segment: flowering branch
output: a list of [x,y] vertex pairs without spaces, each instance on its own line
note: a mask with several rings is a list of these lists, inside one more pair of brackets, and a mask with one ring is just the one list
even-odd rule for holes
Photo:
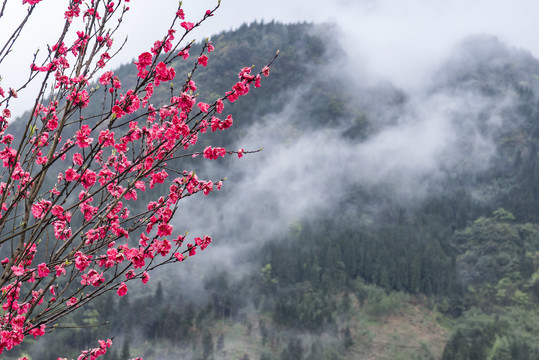
[[[221,189],[222,181],[201,180],[194,172],[177,168],[179,159],[188,156],[213,160],[231,153],[240,156],[260,151],[231,150],[208,146],[202,151],[191,151],[206,131],[223,131],[234,125],[231,115],[222,117],[226,102],[233,102],[261,85],[278,53],[256,74],[248,66],[239,71],[239,79],[230,90],[212,103],[199,101],[192,74],[207,66],[214,47],[209,40],[205,42],[181,88],[175,92],[172,86],[168,103],[154,106],[154,90],[178,78],[173,63],[189,59],[193,42],[186,43],[187,35],[215,13],[220,4],[210,10],[196,23],[187,22],[180,2],[167,33],[147,51],[142,52],[134,63],[137,73],[135,87],[125,90],[118,76],[105,66],[122,50],[125,42],[115,48],[113,37],[129,9],[126,5],[130,1],[92,0],[69,0],[63,30],[42,59],[34,55],[29,77],[22,85],[5,92],[0,86],[0,158],[3,168],[0,174],[0,247],[2,271],[0,281],[2,311],[0,317],[0,353],[19,345],[27,335],[38,337],[59,327],[51,324],[111,290],[124,297],[128,290],[127,283],[137,279],[146,284],[155,268],[185,260],[206,248],[213,240],[207,235],[187,240],[187,234],[177,235],[171,221],[182,199],[200,193],[207,195],[215,189]],[[29,117],[9,125],[9,105],[27,85],[42,77],[41,84]],[[22,0],[28,7],[27,15],[0,51],[0,64],[9,55],[39,0]],[[79,359],[94,359],[106,353],[112,341],[106,340],[96,349],[84,351]],[[16,138],[8,128],[21,126]],[[5,0],[0,11],[0,19],[5,9]]]

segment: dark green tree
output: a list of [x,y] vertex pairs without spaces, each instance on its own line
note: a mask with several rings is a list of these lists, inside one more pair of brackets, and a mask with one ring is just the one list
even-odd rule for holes
[[125,339],[123,343],[122,349],[120,357],[122,358],[120,359],[128,359],[131,357],[130,350],[130,345],[129,340]]
[[202,360],[208,360],[213,359],[214,352],[214,348],[213,337],[209,329],[205,328],[202,334]]
[[349,327],[347,326],[344,331],[343,336],[343,345],[346,350],[350,349],[354,344],[354,343],[351,332]]

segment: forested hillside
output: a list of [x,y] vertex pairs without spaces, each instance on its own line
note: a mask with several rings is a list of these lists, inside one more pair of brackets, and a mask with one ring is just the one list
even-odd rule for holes
[[[528,53],[484,35],[464,40],[421,93],[409,94],[382,80],[361,82],[363,69],[338,45],[339,30],[326,25],[255,23],[212,37],[216,50],[206,72],[193,75],[200,87],[226,92],[241,67],[265,63],[278,48],[281,53],[262,89],[228,107],[235,121],[231,131],[202,145],[265,150],[244,159],[226,158],[210,165],[183,158],[181,167],[208,176],[229,177],[221,193],[200,203],[188,203],[178,216],[178,228],[199,229],[211,219],[215,247],[177,267],[177,272],[152,274],[153,288],[135,289],[123,298],[105,297],[76,314],[55,333],[6,355],[12,359],[27,353],[33,359],[55,359],[54,354],[75,354],[98,337],[116,337],[116,347],[105,359],[125,359],[130,355],[153,359],[296,359],[539,359],[539,61]],[[127,86],[135,79],[136,68],[127,64],[116,72]],[[216,99],[217,94],[200,93],[200,99]],[[177,64],[178,74],[189,66]],[[122,315],[137,313],[136,319]],[[81,322],[87,327],[71,328]]]

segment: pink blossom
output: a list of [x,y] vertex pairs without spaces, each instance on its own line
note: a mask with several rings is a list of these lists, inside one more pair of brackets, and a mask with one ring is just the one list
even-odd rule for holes
[[40,201],[32,205],[32,210],[31,210],[33,215],[36,219],[40,219],[44,217],[49,210],[51,206],[51,202],[47,200],[40,200]]
[[139,246],[144,247],[148,246],[148,244],[149,238],[143,233],[140,235]]
[[87,255],[81,252],[82,251],[77,251],[75,254],[75,266],[78,270],[82,272],[83,271],[90,265],[90,260],[92,259],[92,255]]
[[237,82],[233,87],[232,89],[234,90],[235,94],[239,96],[243,96],[247,94],[249,91],[249,85],[244,83],[245,82]]
[[135,189],[130,189],[124,196],[125,199],[128,200],[132,200],[136,201],[138,197],[137,193]]
[[22,276],[24,274],[25,270],[23,266],[12,266],[11,268],[15,276]]
[[[34,336],[35,340],[36,339],[39,337],[44,335],[46,326],[45,324],[41,324],[40,326],[37,326],[30,330],[29,329],[29,334]],[[27,357],[23,357],[22,360],[28,360],[28,358]]]
[[84,160],[82,154],[78,153],[74,153],[73,156],[73,163],[77,165],[82,166]]
[[11,319],[11,325],[13,328],[18,330],[23,328],[24,324],[26,319],[25,319],[24,315],[18,315]]
[[224,105],[222,100],[220,99],[218,99],[216,103],[216,109],[217,113],[221,114],[224,108]]
[[171,242],[166,239],[162,240],[164,241],[154,240],[150,248],[154,253],[159,254],[162,256],[166,256],[171,249]]
[[143,52],[145,53],[140,54],[138,58],[138,62],[135,62],[135,66],[136,65],[139,72],[137,77],[144,78],[148,73],[146,70],[147,66],[151,65],[153,58],[152,54],[148,52]]
[[192,29],[194,27],[194,23],[189,22],[185,22],[185,21],[180,24],[181,26],[182,27],[188,31]]
[[184,258],[182,254],[178,252],[174,253],[175,258],[179,261],[180,261],[180,262],[184,260]]
[[226,92],[226,96],[228,100],[232,103],[236,101],[237,100],[239,96],[238,95],[235,91],[228,91],[230,92]]
[[225,120],[223,121],[222,125],[222,129],[227,129],[233,125],[233,119],[231,115],[229,114]]
[[94,139],[89,137],[91,130],[88,125],[82,125],[80,129],[76,132],[76,143],[80,148],[84,148],[88,147],[92,144],[93,140]]
[[209,108],[209,104],[201,102],[200,102],[197,104],[199,108],[202,112],[207,113]]
[[66,181],[70,182],[78,180],[80,177],[80,175],[72,168],[68,168],[66,171],[65,175]]
[[167,223],[162,223],[158,225],[158,228],[157,235],[161,237],[171,235],[173,230],[173,226]]
[[[91,221],[93,218],[97,213],[99,209],[98,208],[91,205],[87,202],[85,202],[80,205],[80,210],[83,214],[86,221]],[[87,232],[87,240],[91,243],[99,238],[99,234],[94,231],[90,232],[90,230],[94,230],[90,228],[89,233],[89,235]]]
[[250,81],[254,79],[254,77],[255,76],[251,75],[251,68],[249,67],[244,67],[240,72],[238,75],[239,79],[243,81],[242,82],[245,80]]
[[47,123],[47,128],[52,131],[56,129],[58,125],[58,119],[56,115],[54,115],[53,118],[49,119]]
[[188,48],[181,50],[178,54],[178,56],[183,58],[185,60],[189,58],[189,48]]
[[189,80],[189,82],[187,84],[187,89],[193,92],[195,92],[197,89],[196,84],[193,80]]
[[81,283],[83,286],[88,285],[93,285],[94,287],[98,287],[102,284],[103,284],[105,280],[103,276],[103,273],[99,273],[94,269],[90,269],[88,273],[86,274],[82,274],[81,276],[82,278]]
[[97,66],[101,68],[104,68],[106,64],[107,61],[110,60],[111,57],[108,52],[103,52],[105,53],[102,53],[98,62],[97,61]]
[[175,71],[173,67],[169,67],[167,68],[165,63],[163,62],[159,62],[161,63],[158,63],[155,69],[155,80],[154,82],[156,86],[159,86],[160,82],[164,82],[173,80],[176,74]]
[[56,275],[56,277],[59,277],[66,274],[66,271],[63,265],[55,265]]
[[114,136],[114,132],[112,132],[107,129],[108,130],[102,130],[98,138],[98,142],[104,146],[102,147],[114,146],[115,142]]
[[136,268],[142,268],[145,264],[145,258],[144,253],[141,249],[131,248],[127,250],[126,249],[125,254],[126,258],[132,262],[135,269]]
[[[99,20],[101,18],[99,14],[94,7],[86,10],[83,16],[83,18],[90,17],[94,17]],[[98,42],[103,42],[103,40],[104,40],[102,36],[98,36],[97,39]]]
[[[115,75],[112,79],[113,88],[119,90],[117,89],[121,89],[122,86],[120,81],[118,77],[116,76]],[[108,90],[112,93],[113,91],[113,89]]]
[[45,72],[50,71],[53,65],[53,63],[49,63],[45,66],[38,66],[35,64],[30,65],[30,69],[33,71]]
[[86,190],[95,184],[97,179],[97,176],[95,172],[89,169],[88,169],[82,174],[81,178],[81,182],[83,186]]
[[151,48],[151,52],[157,56],[163,47],[163,42],[159,40],[157,40],[156,42],[155,40],[153,47]]
[[128,290],[126,285],[123,281],[120,285],[120,286],[117,291],[118,296],[122,297],[125,296]]
[[17,156],[17,151],[14,149],[10,147],[6,147],[5,149],[0,152],[0,157],[3,161],[3,167],[11,167],[15,164]]
[[11,144],[13,142],[14,138],[14,136],[10,134],[6,134],[0,139],[0,143],[9,144]]
[[144,182],[142,181],[137,181],[135,184],[135,188],[140,189],[138,190],[144,191],[146,190],[146,186]]
[[207,146],[209,147],[206,147],[203,153],[204,158],[211,159],[209,160],[214,160],[220,157],[224,157],[226,153],[226,152],[225,148],[219,148],[221,147],[212,148],[211,146]]
[[61,220],[65,220],[64,212],[64,208],[60,205],[54,205],[51,211],[52,215],[57,217]]
[[198,59],[198,63],[204,67],[206,67],[208,63],[208,57],[205,55],[201,55]]
[[206,197],[212,190],[213,192],[213,183],[212,181],[208,181],[204,183],[203,188],[203,192]]
[[68,223],[64,220],[59,220],[53,222],[54,233],[56,238],[60,240],[66,240],[70,238],[72,234],[71,229],[67,224]]
[[123,117],[126,113],[120,106],[116,105],[114,105],[112,111],[113,113],[118,119]]
[[69,307],[75,305],[78,301],[78,299],[74,297],[71,297],[67,302],[67,306]]
[[[68,9],[64,14],[64,18],[70,23],[72,22],[73,18],[74,17],[78,17],[80,14],[80,7],[77,5],[70,5]],[[78,51],[74,52],[75,57],[77,54],[78,56]],[[78,47],[75,47],[75,49],[78,49]]]
[[38,276],[41,278],[46,277],[49,275],[50,271],[49,269],[45,263],[42,263],[38,265]]
[[126,280],[127,280],[131,279],[135,277],[135,271],[132,269],[128,271],[125,274]]
[[151,189],[153,189],[154,185],[157,183],[163,183],[168,176],[168,174],[165,170],[161,170],[163,171],[157,173],[153,173],[151,176],[150,184],[149,184]]
[[109,84],[114,74],[112,71],[108,71],[104,73],[103,73],[99,79],[99,82],[100,84],[105,86]]
[[197,237],[194,240],[196,244],[196,245],[200,246],[201,250],[203,250],[210,244],[212,240],[211,237],[206,235],[202,238]]
[[88,91],[84,90],[80,92],[73,92],[69,95],[67,97],[68,100],[72,100],[74,105],[79,106],[82,108],[88,107],[89,103],[89,96]]
[[150,276],[145,270],[142,275],[141,282],[142,280],[143,284],[147,284],[148,280],[149,282]]

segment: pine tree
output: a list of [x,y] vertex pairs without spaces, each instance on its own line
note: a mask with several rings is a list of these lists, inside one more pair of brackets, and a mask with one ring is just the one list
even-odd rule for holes
[[344,331],[344,334],[343,345],[346,350],[350,349],[354,344],[354,343],[351,332],[349,327],[346,327]]
[[123,345],[121,353],[121,359],[128,359],[131,357],[130,350],[129,340],[125,339],[123,343]]
[[202,335],[202,359],[205,360],[213,359],[214,349],[213,337],[209,329],[205,329]]

